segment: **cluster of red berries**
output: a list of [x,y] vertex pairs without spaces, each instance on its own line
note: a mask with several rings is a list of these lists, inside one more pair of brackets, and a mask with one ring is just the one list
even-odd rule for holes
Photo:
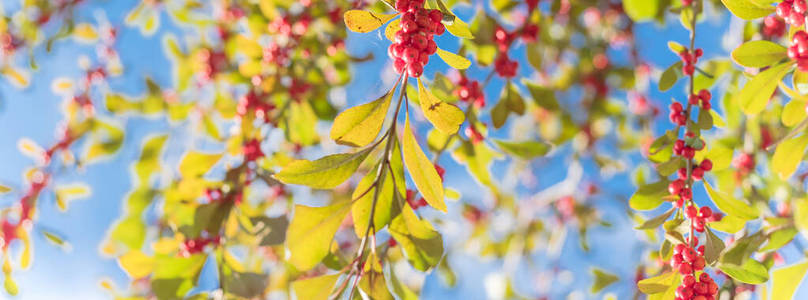
[[0,49],[7,57],[14,53],[16,49],[22,45],[22,41],[18,39],[10,33],[0,34]]
[[242,96],[239,100],[237,107],[237,114],[242,117],[246,116],[249,112],[253,111],[257,119],[262,119],[266,122],[270,122],[268,113],[276,108],[274,104],[265,102],[261,100],[262,97],[254,91],[250,90],[249,92]]
[[495,70],[500,77],[507,78],[511,78],[515,76],[518,68],[518,62],[509,58],[506,52],[502,52],[495,60],[494,64]]
[[705,272],[701,273],[698,277],[694,276],[695,271],[703,270],[705,265],[704,252],[704,245],[701,246],[696,250],[684,244],[677,244],[674,249],[674,255],[671,261],[671,266],[678,271],[684,276],[680,285],[676,290],[675,295],[675,300],[714,300],[718,290],[718,286],[710,276]]
[[682,72],[687,76],[693,75],[695,71],[695,65],[698,61],[698,60],[703,54],[703,50],[699,48],[694,50],[694,53],[690,53],[689,49],[685,49],[679,53],[679,55],[684,64],[682,68]]
[[207,245],[212,244],[217,247],[220,244],[221,240],[219,236],[205,238],[201,237],[194,239],[188,239],[183,242],[180,246],[179,252],[180,256],[185,257],[189,257],[194,254],[202,252]]
[[800,31],[795,32],[792,38],[791,44],[787,51],[788,57],[797,62],[797,67],[802,71],[808,71],[808,33],[802,30],[798,30]]
[[302,100],[304,95],[311,89],[312,85],[304,81],[297,78],[293,78],[291,83],[288,89],[289,94],[292,99],[298,102]]
[[397,0],[395,4],[397,10],[401,13],[400,28],[395,35],[394,42],[388,49],[388,55],[394,60],[393,65],[396,72],[400,74],[405,73],[412,77],[420,77],[423,73],[424,66],[428,63],[430,55],[434,54],[437,50],[437,46],[433,38],[434,35],[440,35],[445,32],[445,28],[441,23],[443,15],[439,10],[423,8],[424,0]]
[[256,139],[252,139],[248,141],[243,145],[243,151],[246,162],[254,161],[264,156],[264,154],[260,147],[260,142]]
[[761,26],[761,30],[764,37],[771,38],[779,38],[785,34],[785,23],[783,19],[773,15],[765,17]]
[[[670,105],[670,111],[669,118],[671,122],[679,126],[685,126],[688,119],[687,112],[681,103],[675,102]],[[688,103],[691,105],[700,105],[702,109],[707,110],[711,109],[711,94],[708,90],[702,89],[696,94],[691,94],[688,99]]]
[[210,49],[202,49],[199,53],[199,58],[201,62],[202,68],[202,77],[203,81],[209,81],[213,79],[215,75],[223,71],[227,68],[228,64],[227,58],[226,54],[222,51],[214,51]]
[[467,103],[473,103],[475,107],[480,108],[485,106],[485,98],[484,94],[481,89],[479,82],[475,80],[470,80],[465,76],[461,76],[457,83],[459,87],[455,89],[454,94],[459,97],[460,100]]
[[802,26],[805,22],[805,13],[808,8],[805,0],[785,0],[777,5],[776,10],[776,14],[794,27],[798,27]]

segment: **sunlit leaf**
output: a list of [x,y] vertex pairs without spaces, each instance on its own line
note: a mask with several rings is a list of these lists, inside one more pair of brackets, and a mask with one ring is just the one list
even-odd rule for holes
[[404,131],[402,137],[402,145],[403,159],[406,167],[418,190],[423,196],[426,201],[433,207],[441,211],[446,212],[447,208],[444,202],[444,194],[442,181],[431,161],[426,156],[423,152],[414,136],[410,127],[409,117],[406,118]]
[[438,47],[437,52],[438,56],[451,67],[455,69],[461,70],[466,69],[471,65],[471,61],[461,56],[451,52],[446,51]]
[[301,205],[295,205],[294,215],[288,229],[286,236],[287,238],[286,245],[290,253],[289,262],[300,270],[308,270],[316,266],[328,253],[334,236],[340,225],[350,210],[351,206],[350,201],[346,201],[323,207],[312,207]]
[[808,144],[808,134],[803,134],[803,135],[786,140],[777,145],[776,149],[771,161],[771,169],[782,179],[786,179],[794,173],[802,160],[803,155]]
[[782,60],[787,58],[787,50],[784,46],[765,40],[758,40],[744,43],[732,51],[731,55],[734,61],[740,65],[753,68],[760,68],[772,65]]
[[288,164],[279,172],[274,177],[287,184],[298,184],[320,189],[328,189],[336,187],[346,181],[357,169],[373,148],[356,151],[358,152],[329,155],[313,161],[305,160],[296,160]]
[[441,236],[432,226],[429,222],[418,218],[415,213],[409,205],[403,205],[401,214],[393,220],[389,228],[390,233],[401,246],[407,259],[414,268],[418,270],[425,271],[435,266],[440,260],[443,254],[443,242]]
[[375,30],[396,16],[398,14],[376,14],[371,12],[360,10],[350,10],[344,13],[344,20],[347,27],[352,31],[362,33],[366,33]]
[[772,290],[771,299],[793,299],[795,293],[808,272],[808,262],[804,262],[777,269],[772,271]]
[[748,115],[754,115],[760,113],[768,103],[778,84],[782,79],[791,69],[792,65],[788,63],[781,63],[781,64],[773,66],[756,75],[744,85],[743,89],[737,94],[737,100],[744,112]]
[[387,94],[374,101],[347,109],[337,116],[331,128],[330,137],[338,143],[357,147],[367,145],[375,139],[381,129],[388,111],[395,86]]
[[465,121],[465,116],[462,110],[452,104],[444,102],[434,96],[431,92],[424,88],[424,87],[419,77],[418,82],[418,97],[420,102],[420,106],[426,118],[439,130],[446,134],[452,134],[457,132],[460,126]]

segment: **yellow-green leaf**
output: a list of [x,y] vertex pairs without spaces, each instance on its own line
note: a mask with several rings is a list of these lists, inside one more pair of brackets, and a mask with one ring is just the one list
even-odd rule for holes
[[722,0],[721,2],[736,16],[742,19],[747,20],[752,20],[763,17],[767,16],[775,11],[775,6],[771,5],[757,5],[754,1],[748,0]]
[[657,15],[660,0],[623,0],[623,6],[625,10],[627,15],[633,20],[639,22],[651,20],[655,16]]
[[396,16],[398,14],[377,14],[361,10],[350,10],[344,13],[344,20],[347,27],[352,31],[362,33],[366,33],[376,29]]
[[286,246],[290,253],[289,262],[300,270],[308,270],[316,266],[323,258],[327,256],[334,236],[350,209],[351,205],[350,201],[342,202],[323,207],[310,207],[302,205],[295,205],[294,215],[289,226],[286,236]]
[[457,107],[451,104],[442,101],[434,96],[431,92],[424,88],[424,87],[419,77],[418,82],[419,90],[418,94],[420,105],[425,116],[437,129],[446,134],[453,134],[457,132],[460,126],[465,120],[465,114]]
[[220,159],[223,154],[221,153],[205,153],[194,151],[189,151],[184,156],[179,165],[179,173],[185,178],[192,178],[201,176],[208,172]]
[[374,233],[379,231],[388,224],[396,213],[398,209],[394,204],[394,196],[393,177],[388,174],[373,187],[373,183],[377,175],[377,169],[373,169],[373,171],[368,173],[357,186],[352,195],[353,204],[351,213],[354,223],[354,227],[357,237],[362,238],[367,231],[375,193],[378,186],[381,186],[377,198],[373,215]]
[[667,272],[660,275],[653,277],[644,279],[638,282],[637,284],[640,291],[646,294],[655,294],[664,292],[668,290],[670,286],[671,286],[678,282],[678,273],[671,272]]
[[704,186],[709,196],[719,209],[725,213],[746,220],[756,219],[759,215],[758,211],[754,208],[728,194],[714,190],[706,180]]
[[279,173],[275,174],[275,178],[287,184],[298,184],[307,186],[318,189],[331,189],[345,182],[357,169],[373,147],[352,153],[346,153],[329,155],[313,161],[305,160],[296,160],[286,165]]
[[4,283],[4,287],[5,289],[8,294],[13,296],[17,295],[19,291],[18,288],[17,284],[15,282],[11,277],[7,275],[5,278]]
[[9,192],[10,190],[11,192],[11,188],[4,185],[0,185],[0,194]]
[[442,181],[431,161],[426,157],[415,138],[410,127],[409,116],[406,117],[404,132],[402,138],[402,146],[404,162],[407,169],[417,188],[427,202],[433,207],[441,211],[446,212],[447,208],[444,202],[444,194]]
[[788,63],[782,63],[769,68],[753,77],[750,81],[747,82],[737,96],[737,100],[740,104],[744,112],[749,115],[754,115],[759,113],[764,109],[781,79],[791,70],[792,64]]
[[461,56],[451,52],[446,51],[438,47],[437,52],[438,56],[451,67],[455,69],[461,70],[466,69],[471,65],[471,61]]
[[779,175],[781,179],[786,179],[794,173],[802,160],[803,155],[808,144],[808,134],[803,134],[803,135],[786,140],[779,144],[776,149],[771,161],[771,166],[772,170]]
[[808,102],[796,98],[792,98],[792,100],[785,105],[782,112],[781,119],[784,126],[790,127],[794,126],[798,124],[806,118],[806,113],[805,109]]
[[350,108],[339,114],[334,121],[329,136],[339,144],[348,145],[358,147],[364,146],[372,142],[377,136],[382,127],[389,108],[395,87],[388,92],[388,93],[376,100],[371,102]]
[[731,55],[735,62],[742,66],[754,68],[760,68],[772,65],[786,58],[787,58],[787,50],[784,46],[765,40],[748,41],[732,51]]
[[786,267],[785,267],[772,271],[772,299],[792,299],[801,282],[805,278],[808,271],[808,262],[803,262]]
[[155,264],[155,258],[148,256],[139,250],[132,250],[118,258],[119,266],[133,279],[139,279],[147,276],[154,270]]
[[443,254],[443,242],[441,236],[432,226],[428,221],[419,219],[413,210],[409,205],[403,204],[401,214],[394,219],[389,228],[390,234],[401,246],[407,259],[414,268],[418,270],[425,271],[435,266],[440,260]]
[[446,30],[453,35],[460,38],[473,39],[474,37],[469,28],[468,24],[463,21],[459,18],[455,16],[454,21],[449,25],[445,26]]
[[340,274],[334,274],[332,275],[325,275],[309,278],[299,280],[292,282],[292,287],[298,299],[327,300],[336,283],[340,276]]

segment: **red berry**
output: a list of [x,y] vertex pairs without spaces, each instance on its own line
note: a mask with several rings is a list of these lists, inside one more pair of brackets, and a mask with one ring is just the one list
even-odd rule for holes
[[681,254],[684,250],[685,252],[686,246],[683,244],[677,244],[674,248],[674,254]]
[[412,63],[414,64],[409,64],[407,67],[408,71],[408,75],[411,77],[419,77],[422,75],[423,71],[423,66],[419,63]]
[[791,9],[791,5],[785,1],[779,3],[776,8],[776,14],[782,18],[786,18],[790,17]]
[[[698,210],[693,206],[688,206],[686,209],[686,214],[688,218],[693,218],[697,217],[698,213]],[[686,252],[684,253],[689,253],[687,252]]]
[[704,172],[700,167],[696,167],[692,169],[691,174],[692,178],[697,181],[699,181],[703,179]]
[[683,108],[682,104],[678,102],[675,102],[670,105],[671,112],[672,111],[676,112],[680,112],[684,109]]
[[699,209],[700,216],[703,218],[709,218],[712,216],[712,212],[711,208],[707,206],[704,206]]
[[679,265],[678,271],[683,275],[692,273],[692,269],[689,263],[684,262]]
[[669,193],[672,195],[678,195],[684,187],[684,180],[680,179],[677,179],[669,184],[668,189]]

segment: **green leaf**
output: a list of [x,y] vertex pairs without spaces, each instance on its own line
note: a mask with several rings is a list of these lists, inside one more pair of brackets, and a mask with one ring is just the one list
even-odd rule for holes
[[782,60],[787,58],[787,48],[781,45],[765,40],[748,41],[732,51],[731,55],[735,62],[742,66],[753,68],[760,68],[772,65]]
[[654,229],[663,224],[675,211],[675,209],[671,209],[666,212],[660,215],[653,218],[647,220],[640,225],[634,228],[637,229]]
[[366,149],[352,153],[346,153],[329,155],[313,161],[305,160],[296,160],[286,165],[281,171],[274,175],[276,179],[287,184],[296,184],[305,185],[317,189],[331,189],[341,184],[351,177],[374,147],[371,147]]
[[609,273],[597,268],[592,268],[591,270],[594,278],[594,282],[589,291],[594,294],[599,292],[606,287],[618,281],[619,277],[611,273]]
[[710,227],[716,230],[723,232],[732,234],[736,233],[745,227],[746,220],[730,215],[725,215],[721,221],[715,222],[710,222]]
[[769,5],[759,5],[751,0],[722,0],[721,2],[736,16],[742,19],[747,20],[752,20],[763,17],[767,16],[775,11],[775,6]]
[[793,299],[795,293],[800,284],[805,278],[808,271],[808,262],[802,262],[786,267],[780,268],[776,270],[772,271],[772,290],[771,299]]
[[339,144],[347,145],[357,147],[365,146],[373,141],[378,135],[381,129],[388,111],[395,86],[388,93],[376,100],[371,102],[350,108],[339,114],[334,121],[329,136]]
[[461,70],[466,69],[471,65],[471,61],[461,56],[451,52],[446,51],[440,48],[437,48],[437,53],[440,58],[447,64],[451,67],[455,69]]
[[528,160],[545,155],[552,149],[551,145],[543,142],[535,141],[514,142],[494,139],[494,141],[499,147],[502,150],[521,159]]
[[623,7],[627,15],[633,20],[637,22],[648,21],[653,19],[657,15],[660,1],[658,0],[623,0]]
[[704,255],[707,264],[711,264],[717,261],[721,253],[725,247],[724,242],[709,229],[711,228],[706,228],[707,239],[706,239]]
[[792,64],[788,63],[784,63],[770,67],[755,76],[747,82],[737,96],[737,101],[741,106],[742,110],[748,115],[754,115],[759,113],[764,109],[776,88],[778,84],[787,73],[791,70]]
[[525,111],[525,104],[524,100],[521,96],[515,85],[509,81],[507,87],[503,91],[504,97],[499,101],[501,102],[504,100],[509,110],[518,114],[523,115]]
[[155,173],[160,170],[160,158],[163,147],[168,138],[168,135],[157,135],[146,140],[143,144],[140,155],[137,162],[134,163],[134,168],[139,184],[147,184],[151,176]]
[[713,126],[713,121],[712,116],[708,110],[703,110],[703,109],[699,111],[698,117],[698,121],[697,125],[698,125],[700,129],[705,130],[711,129]]
[[444,194],[442,181],[431,161],[426,157],[415,138],[410,127],[409,116],[406,117],[404,132],[402,138],[402,150],[404,163],[410,175],[418,190],[429,204],[440,211],[447,212],[447,208],[444,202]]
[[764,265],[753,259],[746,259],[742,265],[726,264],[719,264],[719,269],[731,277],[742,282],[752,284],[760,284],[765,283],[768,279],[768,271]]
[[365,272],[360,281],[359,286],[369,297],[369,299],[380,300],[395,300],[395,299],[387,287],[385,279],[382,273],[375,271]]
[[331,275],[325,275],[303,279],[294,281],[292,284],[292,288],[294,291],[297,299],[327,300],[336,283],[340,276],[340,274],[335,274]]
[[678,283],[679,274],[672,272],[667,272],[660,275],[653,277],[640,280],[637,284],[640,291],[646,294],[654,294],[661,293],[666,291],[673,285]]
[[777,250],[781,248],[787,244],[791,242],[798,233],[797,229],[792,227],[785,227],[787,228],[782,228],[769,233],[768,238],[767,245],[757,251],[761,252],[765,252]]
[[731,164],[733,153],[732,149],[717,144],[711,148],[710,148],[705,157],[711,160],[713,164],[712,172],[723,170],[729,167]]
[[659,80],[658,85],[660,91],[666,91],[670,89],[678,81],[679,77],[679,73],[682,68],[682,61],[677,61],[677,62],[668,67],[661,75]]
[[683,158],[681,156],[677,156],[663,163],[657,165],[656,168],[660,175],[667,177],[674,173],[683,166],[684,162]]
[[704,181],[704,186],[709,196],[719,209],[727,214],[746,220],[751,220],[756,219],[759,215],[758,211],[740,200],[736,199],[732,196],[713,189],[708,182]]
[[794,98],[786,104],[783,108],[781,119],[784,126],[790,127],[794,126],[806,119],[806,113],[805,109],[808,102],[795,98]]
[[668,188],[669,182],[664,179],[663,180],[649,184],[641,185],[638,189],[632,196],[629,201],[630,207],[636,210],[650,210],[654,209],[664,202],[663,197],[668,196]]
[[328,255],[333,238],[349,211],[351,206],[349,200],[323,207],[310,207],[302,205],[295,205],[294,215],[289,226],[286,236],[287,238],[286,245],[290,253],[289,262],[301,271],[308,270],[316,266],[322,259]]
[[399,14],[375,14],[367,11],[359,10],[350,10],[344,13],[344,20],[347,27],[352,31],[362,33],[366,33],[375,30]]
[[418,82],[418,95],[421,109],[425,116],[435,128],[446,134],[453,134],[457,132],[460,126],[465,121],[465,114],[457,107],[449,103],[444,102],[434,96],[431,92],[424,88],[424,87],[419,77]]
[[377,175],[376,169],[365,176],[356,187],[352,195],[354,203],[352,206],[352,216],[355,230],[357,237],[362,238],[367,231],[371,212],[373,205],[373,201],[377,186],[381,186],[375,206],[375,211],[373,214],[374,233],[385,227],[398,212],[398,207],[394,205],[394,188],[393,177],[388,174],[374,186],[373,185]]
[[417,270],[426,271],[435,266],[440,260],[443,254],[443,242],[441,236],[432,226],[429,222],[418,218],[410,206],[402,203],[402,213],[394,219],[389,228],[390,233],[399,244],[403,250],[406,257],[410,264]]
[[208,172],[220,159],[223,154],[221,153],[203,153],[195,151],[190,151],[185,154],[180,163],[179,168],[180,175],[184,178],[193,178],[201,176]]
[[771,161],[771,167],[774,172],[778,174],[781,179],[786,179],[794,173],[802,160],[805,150],[808,145],[808,134],[803,134],[803,135],[786,140],[777,145],[776,149]]
[[526,80],[522,80],[522,82],[528,89],[535,103],[539,106],[550,111],[556,111],[560,109],[560,106],[555,96],[554,91],[546,87],[540,86]]
[[501,128],[507,120],[508,116],[510,112],[507,103],[504,98],[499,100],[496,105],[491,109],[491,117],[493,125],[497,129]]

